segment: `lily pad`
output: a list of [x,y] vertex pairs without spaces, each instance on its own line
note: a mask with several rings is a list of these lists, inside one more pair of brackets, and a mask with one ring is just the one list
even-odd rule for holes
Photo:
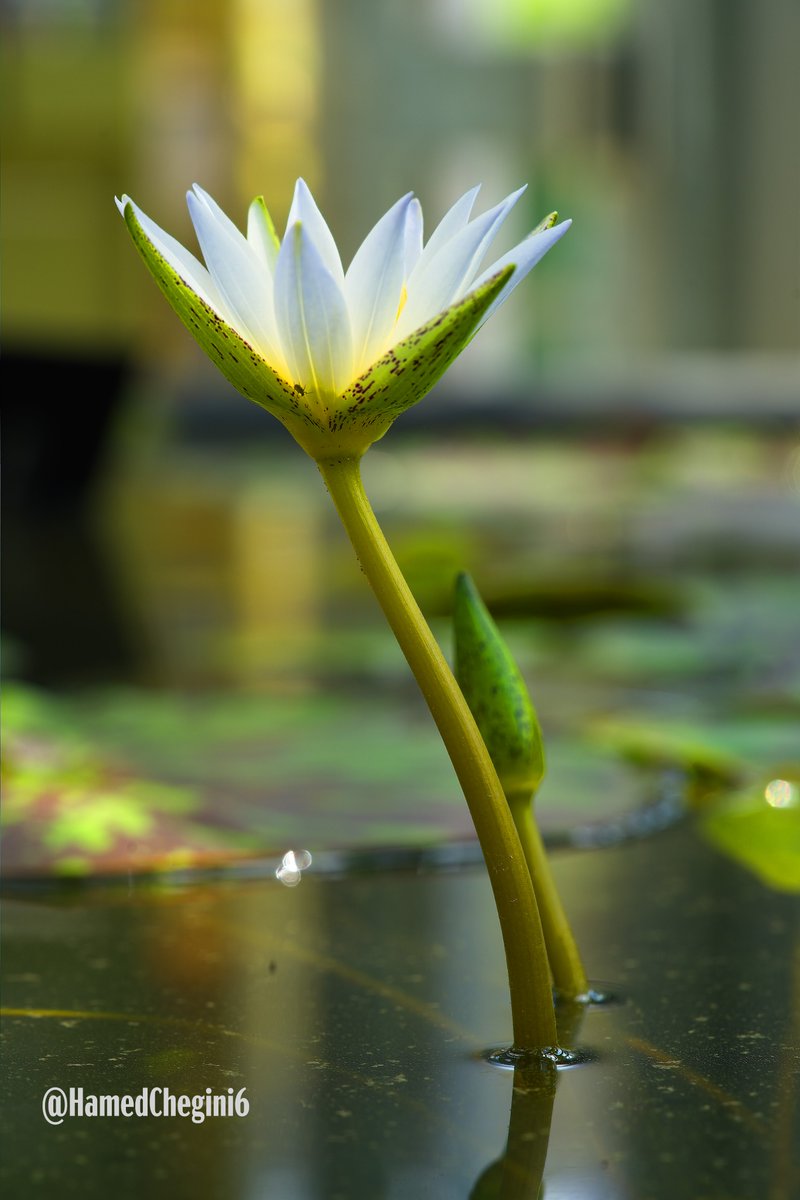
[[720,850],[755,873],[768,886],[777,890],[796,893],[800,891],[800,776],[794,779],[775,779],[732,796],[705,817],[701,824],[705,836]]
[[696,723],[663,717],[647,720],[635,715],[617,717],[595,721],[591,731],[594,742],[637,762],[652,765],[678,765],[694,771],[733,781],[767,770],[786,769],[800,760],[800,721],[794,712],[777,714],[759,714],[716,720],[710,717]]
[[[282,855],[289,846],[311,850],[430,846],[474,838],[474,829],[450,763],[421,701],[380,700],[343,689],[336,695],[263,695],[153,693],[125,690],[70,697],[70,703],[10,684],[4,716],[7,769],[5,805],[7,872],[71,872],[150,870],[248,856]],[[562,835],[638,811],[646,794],[640,774],[605,749],[589,747],[579,738],[561,735],[549,743],[550,768],[536,805],[544,829]]]

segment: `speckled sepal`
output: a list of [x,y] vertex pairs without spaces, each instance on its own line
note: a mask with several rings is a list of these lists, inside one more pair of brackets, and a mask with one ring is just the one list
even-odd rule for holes
[[388,427],[389,422],[423,398],[464,348],[485,311],[504,287],[515,268],[509,265],[464,299],[444,311],[393,347],[343,393],[334,418],[336,428],[357,425],[366,430],[375,425]]
[[242,395],[263,407],[283,421],[288,418],[310,426],[315,423],[303,406],[301,397],[290,384],[279,376],[264,358],[187,285],[148,238],[136,217],[132,204],[125,207],[125,220],[134,242],[149,270],[172,307],[192,335],[224,375]]

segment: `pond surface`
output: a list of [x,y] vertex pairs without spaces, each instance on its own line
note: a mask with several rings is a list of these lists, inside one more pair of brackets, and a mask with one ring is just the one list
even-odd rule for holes
[[[800,640],[797,636],[799,537],[796,454],[783,436],[694,428],[634,443],[403,444],[373,455],[366,482],[439,640],[449,646],[449,596],[455,571],[470,568],[502,625],[534,694],[548,743],[549,771],[536,805],[591,979],[619,999],[615,1005],[559,1013],[561,1043],[586,1051],[584,1065],[557,1073],[492,1068],[480,1055],[511,1039],[507,991],[492,898],[451,769],[391,638],[385,633],[309,463],[188,449],[113,483],[92,552],[56,521],[25,533],[36,586],[17,598],[19,679],[6,684],[4,1049],[8,1139],[2,1168],[9,1195],[250,1197],[268,1200],[537,1198],[543,1169],[546,1200],[788,1200],[799,1193],[800,943]],[[246,1117],[43,1120],[42,1095],[51,1087],[120,1095],[167,1087],[175,1094],[247,1094]],[[298,887],[283,888],[273,872],[288,848],[314,853]],[[58,621],[48,599],[59,587]]]
[[[560,1015],[561,1041],[588,1051],[591,1062],[558,1073],[555,1098],[539,1068],[514,1073],[489,1066],[475,1056],[510,1039],[506,986],[490,892],[483,870],[387,871],[340,879],[315,877],[313,867],[293,890],[271,879],[178,888],[143,884],[22,894],[6,902],[5,1073],[9,1097],[4,1173],[13,1196],[192,1195],[317,1200],[387,1197],[467,1198],[486,1168],[505,1154],[512,1101],[514,1110],[507,1162],[473,1194],[536,1197],[542,1160],[547,1200],[695,1200],[702,1196],[789,1200],[799,1186],[800,961],[796,904],[711,848],[689,824],[618,848],[556,854],[555,869],[592,977],[618,995],[618,1004]],[[246,1089],[250,1114],[194,1124],[188,1119],[68,1119],[52,1128],[41,1117],[42,1095],[51,1086],[83,1088],[86,1096],[167,1086],[176,1095]]]

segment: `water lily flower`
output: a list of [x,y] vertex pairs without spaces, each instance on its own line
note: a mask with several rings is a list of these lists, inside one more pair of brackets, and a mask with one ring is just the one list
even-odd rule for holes
[[550,214],[530,235],[486,269],[482,265],[490,245],[524,188],[477,217],[471,216],[479,187],[460,197],[423,244],[422,211],[411,192],[396,202],[367,235],[346,271],[332,235],[304,181],[298,179],[283,240],[279,239],[262,196],[253,200],[244,235],[204,190],[195,184],[186,197],[205,265],[162,229],[126,195],[116,202],[142,257],[177,314],[229,381],[243,394],[279,418],[305,450],[318,461],[344,455],[358,457],[389,428],[395,417],[422,398],[484,323],[572,223]]
[[[262,197],[252,201],[244,235],[197,184],[187,198],[205,266],[124,196],[117,203],[135,243],[157,283],[194,337],[239,391],[277,416],[316,463],[360,562],[435,719],[467,801],[484,854],[502,928],[509,979],[515,1052],[541,1052],[557,1043],[557,1034],[545,941],[531,877],[501,783],[473,715],[394,558],[364,491],[359,460],[367,448],[387,431],[395,417],[424,396],[494,310],[569,227],[553,213],[512,250],[484,269],[486,251],[523,189],[480,216],[471,217],[478,187],[461,196],[424,243],[420,203],[409,193],[396,202],[370,231],[345,272],[336,244],[304,181],[298,180],[283,240],[278,237]],[[283,884],[296,885],[304,868],[290,851],[277,872]]]

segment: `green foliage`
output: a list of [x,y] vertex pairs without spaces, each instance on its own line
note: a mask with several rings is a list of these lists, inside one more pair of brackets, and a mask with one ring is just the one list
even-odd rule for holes
[[735,717],[715,721],[693,722],[663,716],[644,718],[631,713],[595,722],[590,732],[596,744],[645,765],[677,765],[722,781],[734,782],[748,775],[752,778],[755,770],[776,770],[779,763],[798,765],[797,719],[794,714],[787,716],[770,714]]

